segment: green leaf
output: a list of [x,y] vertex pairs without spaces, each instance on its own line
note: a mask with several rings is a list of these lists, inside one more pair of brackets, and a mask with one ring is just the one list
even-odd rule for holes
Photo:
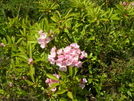
[[46,74],[47,77],[54,80],[60,80],[58,78],[51,74]]
[[34,77],[35,73],[35,68],[31,65],[30,64],[30,69],[29,73],[33,82],[35,81]]
[[39,61],[44,61],[44,59],[40,58],[39,59],[35,59],[34,63],[38,62]]
[[37,43],[37,41],[28,41],[28,43]]
[[108,18],[110,18],[113,12],[113,8],[112,7],[109,13]]
[[72,92],[68,91],[67,94],[67,95],[70,99],[74,99],[73,98]]
[[23,39],[24,38],[22,38],[18,39],[19,40],[15,43],[17,44],[20,43]]
[[8,41],[8,44],[12,44],[11,38],[8,36],[6,37]]
[[12,36],[11,39],[14,44],[15,42],[15,37]]
[[55,22],[58,22],[59,21],[59,17],[55,14],[52,15],[54,16],[50,18]]
[[60,100],[58,101],[69,101],[65,98],[60,98]]
[[29,56],[32,57],[32,48],[31,44],[28,44],[29,50]]
[[29,86],[33,85],[33,82],[28,80],[24,80],[29,84]]
[[50,89],[52,89],[59,85],[59,83],[52,83]]
[[49,26],[48,21],[45,17],[45,24],[44,22],[45,26],[44,24],[45,31],[49,32],[47,31],[49,31]]
[[4,44],[7,44],[7,42],[5,38],[2,39],[4,40],[2,40]]
[[118,14],[113,14],[110,19],[111,20],[120,20],[118,16],[116,15]]
[[88,81],[89,84],[92,83],[93,79],[92,81],[92,78],[89,78]]
[[15,54],[12,56],[17,56],[22,58],[26,60],[27,61],[28,61],[28,57],[26,56],[24,55],[26,54],[20,55],[15,55]]
[[90,53],[88,56],[88,58],[91,58],[93,55],[93,53]]
[[58,70],[58,74],[62,77],[60,78],[67,79],[67,74],[63,72],[59,71]]
[[60,90],[55,93],[57,94],[62,94],[66,92],[68,90],[63,89],[65,90]]
[[75,77],[78,71],[78,68],[73,68],[74,71],[73,76]]
[[91,36],[88,40],[95,40],[95,36]]
[[4,94],[5,91],[1,89],[0,90],[0,94]]
[[69,74],[72,78],[73,73],[73,69],[70,65],[69,67]]

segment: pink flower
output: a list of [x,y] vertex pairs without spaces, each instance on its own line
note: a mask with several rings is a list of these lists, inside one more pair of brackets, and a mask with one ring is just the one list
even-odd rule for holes
[[26,77],[24,76],[22,76],[22,79],[26,80]]
[[42,49],[46,47],[46,44],[50,42],[52,40],[50,38],[46,38],[42,36],[43,37],[38,38],[38,40],[37,40],[40,45],[40,46]]
[[43,30],[41,30],[37,33],[41,36],[42,36],[46,37],[47,35],[47,33],[43,33]]
[[86,78],[84,78],[80,80],[81,82],[81,84],[79,85],[83,90],[85,86],[85,82],[86,84],[87,82]]
[[55,64],[55,59],[50,57],[50,54],[48,57],[49,59],[47,60],[49,60],[51,64]]
[[50,42],[51,40],[51,38],[47,38],[47,33],[43,33],[43,30],[40,30],[38,33],[40,36],[37,40],[40,45],[40,46],[42,49],[46,47],[46,44]]
[[74,60],[72,59],[74,58],[70,58],[66,60],[65,61],[67,66],[71,66]]
[[125,6],[128,4],[125,2],[122,3],[124,7]]
[[79,48],[79,45],[77,43],[73,43],[69,45],[74,48]]
[[6,45],[4,43],[0,43],[0,46],[5,47]]
[[67,71],[67,67],[66,66],[62,66],[58,69],[61,71]]
[[63,53],[63,49],[59,49],[58,51],[57,49],[57,54],[59,54],[59,55]]
[[82,59],[86,57],[87,57],[87,53],[84,51],[82,51],[80,57],[80,59]]
[[70,46],[66,46],[68,47],[64,48],[64,53],[69,53],[71,51],[71,47]]
[[29,58],[28,61],[30,63],[34,62],[33,61],[33,58]]
[[65,57],[64,55],[58,55],[60,56],[56,56],[58,57],[57,61],[63,61]]
[[48,60],[49,60],[51,64],[57,64],[55,65],[59,66],[59,70],[63,71],[67,71],[67,66],[77,67],[79,67],[77,68],[82,67],[82,62],[79,60],[84,58],[87,57],[87,53],[85,51],[81,51],[79,47],[80,46],[76,44],[78,43],[74,43],[72,44],[71,44],[68,46],[64,48],[60,49],[56,51],[56,47],[53,47],[51,50],[50,55],[48,55]]
[[53,58],[57,57],[56,56],[56,47],[54,47],[51,49],[50,56]]
[[73,58],[71,57],[73,56],[68,53],[64,53],[64,55],[63,55],[65,59],[68,59]]
[[57,66],[62,67],[63,66],[63,62],[59,60],[56,60],[56,64]]
[[75,61],[75,66],[79,68],[80,67],[82,67],[82,62],[80,61],[76,62]]
[[[59,83],[59,81],[47,78],[45,82],[46,83],[50,86],[48,87],[51,87],[51,84],[55,83]],[[60,77],[60,75],[56,74],[52,74],[59,79]],[[56,91],[57,90],[56,86],[55,88],[51,89],[51,91]]]
[[132,2],[131,5],[134,6],[134,2]]
[[52,64],[56,63],[55,62],[56,52],[56,47],[53,47],[51,50],[50,55],[48,55],[48,59],[51,63]]

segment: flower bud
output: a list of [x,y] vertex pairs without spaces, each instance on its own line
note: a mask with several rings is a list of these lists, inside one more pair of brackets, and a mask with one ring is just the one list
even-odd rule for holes
[[13,83],[11,82],[9,82],[9,86],[12,87],[13,85]]
[[125,6],[128,4],[125,2],[122,3],[124,7]]
[[23,77],[21,78],[25,80],[27,78],[25,76],[21,76]]
[[68,27],[64,27],[67,29],[68,29]]
[[33,58],[29,58],[28,61],[30,64],[33,62]]
[[5,44],[4,43],[0,43],[0,46],[5,47]]

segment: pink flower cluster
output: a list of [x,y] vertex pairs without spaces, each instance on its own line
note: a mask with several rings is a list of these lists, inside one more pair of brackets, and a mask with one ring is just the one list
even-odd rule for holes
[[39,43],[41,48],[43,49],[47,46],[45,45],[51,41],[51,40],[52,39],[47,37],[47,33],[43,33],[43,30],[40,30],[38,33],[40,36],[37,41],[39,42],[37,43]]
[[86,78],[82,78],[84,79],[81,79],[81,84],[79,85],[83,90],[85,86],[85,82],[86,84],[87,82]]
[[[60,82],[59,81],[47,78],[45,82],[46,83],[50,86],[48,87],[51,87],[51,84],[56,83]],[[57,74],[52,74],[59,79],[61,77]],[[56,86],[55,88],[51,89],[51,91],[56,91],[57,90]]]
[[60,67],[59,70],[63,71],[67,71],[67,66],[77,67],[81,67],[82,66],[82,62],[79,60],[84,58],[87,57],[87,53],[85,51],[81,51],[79,47],[80,46],[75,43],[72,44],[71,44],[63,49],[56,50],[56,47],[53,47],[51,50],[50,55],[48,55],[48,60],[49,60],[51,64],[55,64]]

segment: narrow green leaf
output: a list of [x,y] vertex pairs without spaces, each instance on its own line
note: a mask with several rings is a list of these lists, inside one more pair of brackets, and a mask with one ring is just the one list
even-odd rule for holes
[[72,67],[70,65],[69,67],[69,74],[72,78],[73,72]]
[[51,74],[46,74],[47,77],[54,80],[60,80],[58,78]]
[[34,77],[35,73],[35,69],[32,64],[31,66],[30,64],[30,71],[29,71],[31,78],[33,82],[35,81]]
[[45,17],[45,23],[44,24],[46,25],[43,25],[45,29],[45,31],[49,32],[47,31],[49,31],[49,26],[48,21]]
[[24,80],[29,84],[29,86],[33,85],[33,82],[28,80]]
[[20,43],[23,39],[24,38],[22,38],[18,39],[19,40],[15,43],[17,44]]
[[28,61],[28,57],[24,55],[14,55],[12,56],[17,56],[22,58],[26,60],[27,61]]
[[37,43],[37,41],[28,41],[28,43]]
[[62,90],[57,91],[56,94],[62,94],[66,92],[68,90],[63,89],[65,90],[62,89]]
[[52,89],[59,85],[59,83],[52,83],[50,89]]
[[30,43],[29,45],[29,55],[31,59],[32,57],[32,47]]
[[73,68],[74,70],[73,76],[75,77],[78,71],[78,68]]
[[11,38],[9,36],[5,37],[7,38],[8,44],[12,44]]
[[108,18],[110,18],[113,12],[113,8],[112,7],[109,13]]
[[15,37],[12,36],[11,39],[14,44],[15,42]]

